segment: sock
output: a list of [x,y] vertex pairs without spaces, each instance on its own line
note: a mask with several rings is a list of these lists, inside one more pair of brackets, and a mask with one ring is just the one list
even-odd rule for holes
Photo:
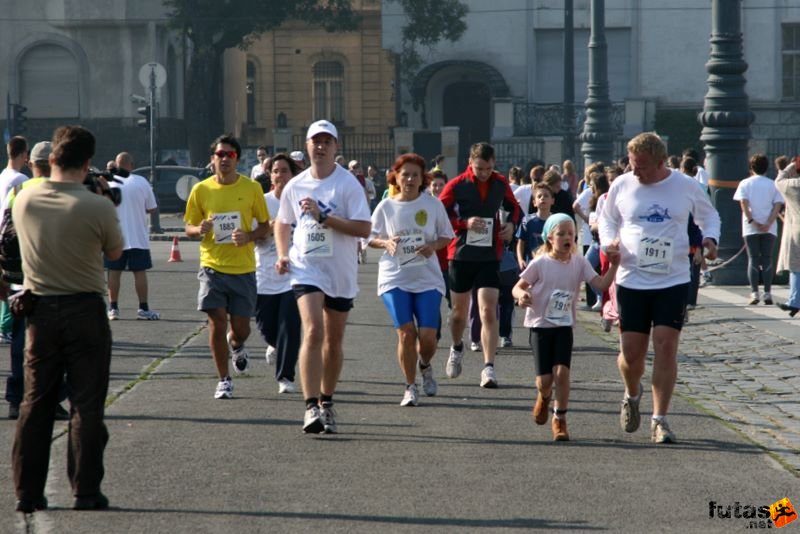
[[109,305],[109,309],[114,310],[118,310],[118,302],[110,302]]
[[323,407],[328,408],[334,405],[332,398],[334,397],[331,395],[320,394],[320,403]]
[[643,388],[640,384],[640,390],[638,395],[636,396],[631,396],[626,389],[624,396],[626,399],[630,399],[637,400],[641,399],[643,392]]
[[318,399],[313,397],[305,400],[307,410],[308,409],[313,408],[313,407],[318,406]]
[[653,415],[652,417],[652,421],[658,423],[662,423],[665,421],[666,417],[664,416],[657,415]]
[[456,351],[460,352],[463,351],[464,347],[463,341],[456,345],[453,345],[452,348]]
[[147,302],[141,302],[139,305],[139,309],[146,311],[149,311],[149,307]]
[[561,410],[557,409],[554,407],[552,411],[555,418],[558,419],[562,419],[562,415],[563,417],[567,412],[567,410]]
[[494,363],[492,362],[488,362],[490,363],[485,363],[485,367],[494,367]]
[[415,385],[416,384],[411,383],[413,384],[406,384],[406,389],[410,389],[411,387]]
[[424,370],[429,368],[430,367],[430,363],[426,364],[423,364],[421,360],[420,360],[418,365],[420,370]]

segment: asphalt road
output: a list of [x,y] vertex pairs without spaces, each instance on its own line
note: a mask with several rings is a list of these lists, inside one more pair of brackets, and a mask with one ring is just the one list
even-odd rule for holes
[[[180,242],[184,263],[166,263],[170,243],[153,242],[154,268],[150,275],[150,304],[164,316],[159,322],[136,322],[132,278],[123,277],[122,320],[113,323],[114,351],[107,421],[111,437],[106,453],[104,490],[113,505],[107,512],[73,512],[65,462],[64,424],[57,425],[47,490],[51,508],[28,517],[13,512],[14,499],[9,458],[15,423],[3,420],[0,514],[1,532],[113,533],[326,532],[451,532],[484,531],[733,532],[750,527],[750,519],[710,517],[710,501],[730,509],[766,506],[786,497],[800,506],[800,479],[751,442],[708,413],[696,409],[690,394],[674,399],[669,422],[681,442],[657,446],[650,443],[646,416],[640,432],[624,435],[618,424],[621,389],[613,349],[589,329],[577,327],[569,424],[572,442],[553,443],[549,426],[538,427],[531,421],[534,369],[524,328],[515,328],[513,348],[501,350],[497,359],[499,390],[478,388],[482,357],[468,351],[462,377],[449,381],[443,372],[449,338],[444,336],[434,362],[441,393],[435,398],[422,398],[418,408],[401,408],[402,377],[395,359],[395,335],[381,301],[375,296],[376,255],[360,271],[361,292],[347,326],[344,369],[336,398],[340,434],[311,437],[300,432],[304,407],[301,394],[279,396],[272,372],[263,359],[265,345],[254,332],[249,344],[253,371],[247,378],[235,378],[234,400],[213,400],[215,378],[202,314],[195,311],[197,243]],[[649,415],[651,397],[644,395],[643,415]]]

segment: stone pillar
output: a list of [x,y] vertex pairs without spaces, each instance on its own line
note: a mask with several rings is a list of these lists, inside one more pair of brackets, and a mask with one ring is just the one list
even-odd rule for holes
[[546,136],[542,138],[544,143],[543,152],[543,159],[546,165],[555,164],[562,165],[561,157],[564,149],[563,145],[567,142],[566,138],[559,136]]
[[304,147],[293,147],[293,130],[288,128],[272,128],[274,153],[285,152],[290,152],[296,150],[301,150],[305,152]]
[[492,131],[492,139],[500,139],[513,137],[514,133],[514,108],[512,98],[495,98],[492,100],[493,108],[493,117],[494,119]]
[[[743,59],[743,45],[741,29],[741,0],[712,0],[712,22],[710,59],[706,64],[708,89],[699,119],[703,127],[701,137],[706,154],[705,167],[709,175],[709,185],[712,202],[718,211],[722,221],[722,232],[719,244],[719,256],[724,259],[732,258],[742,246],[741,225],[741,211],[739,203],[733,200],[733,195],[740,181],[748,176],[748,144],[751,136],[750,125],[754,119],[745,90],[747,64]],[[746,255],[742,254],[728,265],[714,272],[714,282],[721,284],[746,284]]]
[[462,171],[458,168],[459,154],[459,127],[454,126],[441,127],[441,139],[442,155],[445,156],[445,161],[442,169],[449,178],[453,178]]
[[583,143],[581,151],[584,158],[584,168],[597,161],[608,163],[613,160],[613,149],[614,133],[612,123],[612,108],[609,96],[609,88],[607,70],[607,44],[605,36],[605,0],[591,0],[591,32],[588,46],[589,56],[589,77],[586,104],[586,118],[581,139]]

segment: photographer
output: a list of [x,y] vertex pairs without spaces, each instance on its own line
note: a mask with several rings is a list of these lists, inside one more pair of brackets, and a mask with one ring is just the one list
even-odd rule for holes
[[108,508],[108,500],[99,490],[104,475],[103,452],[109,435],[103,422],[104,405],[108,387],[111,346],[111,335],[102,295],[105,291],[102,255],[115,260],[122,255],[123,240],[113,203],[102,196],[91,193],[83,183],[95,150],[95,138],[89,131],[78,126],[66,126],[55,130],[49,162],[52,168],[51,178],[40,186],[22,190],[13,205],[13,216],[19,237],[26,291],[14,308],[17,313],[27,318],[27,346],[24,365],[25,394],[21,406],[12,455],[17,511],[28,513],[48,508],[44,495],[58,386],[65,371],[70,392],[71,412],[68,446],[68,474],[75,499],[72,508],[82,510]]

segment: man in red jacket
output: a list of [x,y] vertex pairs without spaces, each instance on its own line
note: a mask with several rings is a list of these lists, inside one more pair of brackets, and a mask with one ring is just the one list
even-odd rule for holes
[[461,374],[464,347],[462,338],[467,319],[472,289],[478,289],[478,301],[482,323],[481,340],[485,364],[481,374],[480,387],[497,388],[494,362],[498,339],[497,305],[500,285],[498,271],[504,241],[509,241],[522,216],[521,210],[505,177],[494,171],[495,155],[493,146],[487,143],[475,143],[470,150],[469,164],[467,170],[446,184],[440,196],[451,220],[456,236],[448,246],[449,273],[452,304],[451,324],[452,345],[446,367],[447,376],[454,379]]

